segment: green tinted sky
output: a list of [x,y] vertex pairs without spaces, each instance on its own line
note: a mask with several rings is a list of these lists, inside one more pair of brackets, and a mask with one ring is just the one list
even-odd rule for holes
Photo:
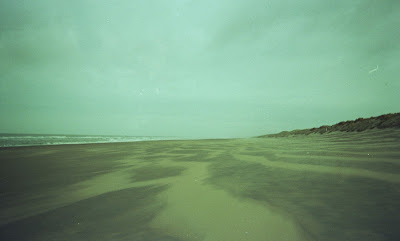
[[89,134],[164,135],[205,137],[251,136],[298,128],[312,127],[360,117],[366,117],[399,111],[400,95],[400,1],[388,0],[331,1],[311,0],[284,0],[266,1],[254,0],[192,1],[188,0],[166,1],[111,1],[2,0],[0,7],[0,132]]

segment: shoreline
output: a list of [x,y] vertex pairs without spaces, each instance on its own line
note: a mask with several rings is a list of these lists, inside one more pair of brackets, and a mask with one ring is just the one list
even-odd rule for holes
[[280,135],[280,133],[274,134],[270,134],[262,136],[247,137],[227,138],[223,138],[187,139],[171,139],[149,140],[128,141],[114,142],[98,142],[76,143],[45,144],[31,145],[5,146],[1,146],[0,150],[16,148],[40,147],[53,146],[72,146],[70,145],[79,146],[93,145],[116,144],[127,144],[147,142],[169,142],[174,141],[178,142],[185,141],[218,141],[241,140],[253,139],[262,138],[271,139],[278,138],[276,139],[295,138],[327,138],[357,138],[365,136],[372,138],[381,138],[387,136],[400,137],[400,129],[396,128],[388,128],[384,129],[372,128],[374,129],[369,129],[359,132],[350,132],[334,131],[326,133],[295,134],[285,135]]
[[[200,140],[198,141],[217,140],[221,140],[242,139],[247,139],[245,138],[209,138],[201,139],[192,138],[188,139],[160,139],[146,140],[126,141],[120,141],[100,142],[76,142],[66,143],[46,144],[20,145],[0,146],[0,149],[12,148],[27,147],[49,146],[55,146],[74,145],[85,145],[106,144],[120,144],[129,143],[146,142],[150,142],[171,141],[193,141]],[[252,138],[254,137],[249,137]]]

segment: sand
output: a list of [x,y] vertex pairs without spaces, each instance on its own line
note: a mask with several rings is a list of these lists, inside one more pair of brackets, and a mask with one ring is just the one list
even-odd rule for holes
[[6,148],[0,149],[1,176],[0,181],[1,194],[0,205],[0,240],[242,240],[400,240],[400,232],[397,226],[400,220],[400,131],[394,130],[372,130],[359,133],[332,133],[328,134],[278,138],[256,138],[221,140],[165,141],[102,144],[68,145]]

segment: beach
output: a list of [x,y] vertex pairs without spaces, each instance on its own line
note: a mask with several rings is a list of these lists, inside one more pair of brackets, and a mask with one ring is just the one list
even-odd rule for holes
[[231,139],[148,141],[142,142],[16,147],[0,148],[1,197],[0,202],[0,240],[227,240],[399,240],[400,206],[400,129],[373,130],[354,133],[338,132],[289,137]]

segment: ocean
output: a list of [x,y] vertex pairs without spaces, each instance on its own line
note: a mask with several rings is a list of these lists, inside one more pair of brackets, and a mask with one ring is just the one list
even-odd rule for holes
[[118,136],[96,135],[60,135],[38,134],[0,134],[0,147],[26,146],[49,145],[75,144],[98,143],[104,143],[127,142],[145,141],[166,140],[171,140],[182,139],[175,137],[145,136]]

